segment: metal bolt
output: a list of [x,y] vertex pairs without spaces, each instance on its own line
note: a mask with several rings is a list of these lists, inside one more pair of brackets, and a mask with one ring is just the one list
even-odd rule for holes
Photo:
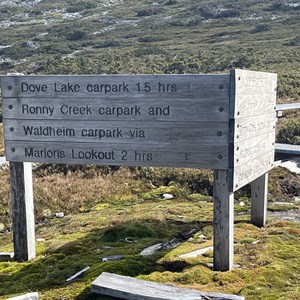
[[8,88],[7,86],[8,90],[12,90],[12,86],[8,86]]
[[221,106],[219,109],[219,112],[223,112],[224,110],[223,106],[222,108]]
[[217,136],[222,136],[222,132],[220,131],[218,131],[217,134]]
[[223,89],[224,87],[223,83],[222,85],[221,83],[219,86],[219,89]]
[[222,155],[218,155],[218,159],[220,160],[224,158],[223,157]]
[[13,107],[12,105],[9,105],[8,108],[9,109],[11,110]]
[[12,127],[10,127],[10,131],[13,132],[14,130],[14,128]]
[[15,152],[15,148],[11,148],[11,152]]

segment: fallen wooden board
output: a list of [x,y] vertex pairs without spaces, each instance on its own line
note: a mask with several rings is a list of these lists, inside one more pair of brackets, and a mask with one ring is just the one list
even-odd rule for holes
[[11,298],[6,299],[8,300],[38,300],[38,296],[39,297],[37,292],[33,292],[35,293],[29,293],[15,297]]
[[193,258],[204,254],[210,251],[213,251],[213,246],[209,246],[211,247],[208,247],[201,249],[190,252],[185,254],[179,255],[177,256],[180,258]]
[[184,288],[179,288],[172,285],[140,280],[129,277],[103,272],[96,280],[92,282],[91,291],[93,293],[115,297],[123,299],[132,300],[205,300],[209,299],[216,300],[242,300],[245,298],[240,296],[206,292],[202,292],[195,290]]

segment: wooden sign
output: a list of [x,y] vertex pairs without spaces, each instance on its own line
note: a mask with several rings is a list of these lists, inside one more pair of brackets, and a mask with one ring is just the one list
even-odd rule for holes
[[117,75],[113,76],[6,76],[2,78],[4,129],[7,159],[11,161],[23,161],[84,164],[160,166],[228,169],[229,111],[229,75],[138,75],[126,76]]
[[42,162],[82,164],[183,167],[231,170],[230,189],[234,191],[252,180],[269,171],[273,163],[272,153],[274,153],[275,123],[276,74],[237,70],[227,75],[118,75],[92,76],[2,76],[1,81],[3,100],[3,110],[4,132],[7,160],[19,162]]
[[232,132],[232,155],[229,156],[232,158],[231,167],[233,171],[232,186],[233,191],[238,189],[251,182],[271,170],[273,166],[275,151],[275,136],[276,114],[275,110],[276,96],[277,74],[237,70],[232,72],[230,112]]
[[16,259],[22,261],[35,257],[34,240],[34,221],[32,189],[32,177],[28,162],[41,162],[83,164],[209,168],[214,170],[214,269],[221,271],[231,270],[233,263],[233,247],[234,191],[250,182],[254,192],[251,198],[252,212],[251,217],[254,224],[261,226],[265,224],[267,193],[267,173],[273,166],[274,157],[275,125],[276,74],[239,70],[235,70],[226,75],[150,75],[60,76],[1,76],[1,82],[5,146],[6,156],[10,162],[13,206],[14,250]]

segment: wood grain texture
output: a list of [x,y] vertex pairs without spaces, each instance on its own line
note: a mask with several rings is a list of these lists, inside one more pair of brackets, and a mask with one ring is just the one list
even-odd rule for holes
[[268,173],[262,175],[253,181],[251,183],[251,223],[256,226],[260,227],[264,227],[266,225],[267,207],[268,184]]
[[231,270],[233,266],[234,246],[234,194],[230,190],[231,178],[231,173],[227,170],[214,170],[214,183],[213,187],[214,211],[213,228],[214,232],[213,243],[214,247],[213,256],[213,260],[214,270],[219,271],[226,271]]
[[269,151],[271,152],[265,154],[258,157],[252,161],[250,161],[242,165],[237,166],[234,168],[233,181],[233,190],[235,191],[240,188],[266,173],[272,169],[274,164],[274,158],[275,152],[273,151]]
[[260,135],[267,134],[275,134],[275,130],[276,124],[277,119],[272,115],[259,115],[261,116],[252,117],[248,117],[237,119],[235,120],[234,137],[234,143],[239,143],[239,142],[247,140],[252,139]]
[[275,132],[259,135],[248,140],[242,141],[234,144],[234,167],[253,161],[261,156],[274,150],[275,140]]
[[[199,99],[180,98],[158,99],[129,98],[104,99],[86,98],[75,98],[71,100],[66,98],[3,98],[3,117],[8,119],[57,120],[79,120],[120,121],[124,120],[129,121],[155,121],[216,122],[228,122],[229,108],[229,101],[228,97],[214,99],[200,97]],[[152,111],[157,112],[155,115],[151,114]]]
[[12,215],[13,238],[14,246],[14,260],[19,261],[26,261],[36,257],[35,248],[35,226],[34,209],[33,198],[32,175],[32,170],[31,163],[16,162],[10,161],[11,187]]
[[240,296],[209,292],[204,292],[196,290],[184,288],[180,288],[169,284],[165,284],[142,280],[120,275],[103,272],[97,279],[92,282],[91,288],[91,292],[97,294],[110,296],[122,299],[133,300],[203,300],[207,299],[230,300],[242,300],[245,298]]
[[174,123],[170,122],[110,122],[84,121],[80,122],[74,121],[62,121],[58,120],[54,122],[39,120],[4,120],[4,136],[6,141],[21,141],[68,142],[97,143],[103,147],[106,143],[125,144],[130,144],[157,145],[158,148],[166,148],[171,149],[175,147],[180,150],[195,150],[202,146],[209,145],[216,147],[223,146],[228,144],[228,127],[226,123],[184,123],[178,122]]
[[276,98],[277,80],[277,74],[273,73],[262,72],[243,70],[237,69],[235,72],[235,95],[260,95],[264,94],[271,95]]
[[32,98],[53,97],[82,98],[82,97],[102,99],[115,98],[153,98],[157,97],[161,99],[183,97],[195,98],[210,97],[208,98],[228,97],[229,79],[229,75],[101,75],[69,76],[1,76],[2,93],[4,98],[17,98],[28,97]]
[[14,142],[6,141],[6,155],[8,160],[13,161],[47,162],[56,163],[81,164],[115,165],[134,166],[155,166],[176,167],[199,168],[211,168],[228,169],[228,146],[217,147],[203,146],[193,151],[187,147],[185,151],[172,148],[167,148],[163,149],[162,146],[138,144],[140,145],[107,144],[104,146],[100,144],[86,143],[62,143],[28,142],[24,141]]
[[271,116],[276,117],[275,104],[276,106],[276,95],[273,90],[270,94],[249,94],[243,95],[245,94],[236,95],[235,103],[234,118],[240,118],[252,116],[268,115]]

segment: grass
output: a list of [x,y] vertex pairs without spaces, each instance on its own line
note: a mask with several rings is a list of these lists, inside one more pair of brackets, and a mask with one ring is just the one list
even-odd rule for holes
[[[299,224],[271,219],[265,228],[259,229],[249,223],[249,188],[236,192],[235,221],[235,261],[242,268],[222,273],[213,271],[205,264],[212,261],[212,253],[192,259],[179,259],[177,255],[212,245],[212,172],[205,170],[193,170],[150,168],[122,168],[85,166],[35,165],[34,186],[37,237],[46,240],[37,243],[37,258],[29,262],[0,262],[0,299],[31,291],[39,291],[41,299],[109,299],[92,295],[89,291],[91,282],[104,271],[204,290],[240,294],[249,299],[300,299]],[[298,27],[299,9],[284,2],[252,1],[219,1],[203,0],[174,1],[158,0],[155,6],[147,1],[111,1],[109,6],[107,1],[65,1],[51,0],[28,6],[25,0],[17,6],[2,5],[0,12],[1,39],[0,44],[0,74],[19,72],[26,74],[91,74],[144,73],[153,74],[188,73],[218,73],[237,68],[275,72],[279,74],[278,102],[300,102],[300,64]],[[276,167],[270,174],[269,191],[269,210],[299,209],[299,203],[292,200],[300,194],[299,177]],[[0,172],[0,252],[12,252],[11,220],[8,170],[5,166]],[[138,254],[144,247],[170,239],[182,232],[194,228],[198,231],[194,237],[175,249],[158,253],[149,257],[142,257]],[[85,276],[68,285],[65,280],[87,265],[91,267]],[[101,256],[120,254],[126,256],[123,260],[101,263]],[[0,155],[4,154],[2,123],[0,123]],[[161,200],[161,193],[171,193],[176,197],[171,200]],[[61,219],[55,218],[54,213],[63,211],[66,216]],[[289,205],[277,205],[276,201],[294,202]],[[126,237],[132,238],[136,243],[124,243]],[[4,29],[6,21],[16,21]],[[299,118],[297,114],[288,118]],[[246,205],[238,206],[242,200]],[[72,13],[66,17],[65,11]]]
[[[223,72],[233,68],[244,68],[279,73],[279,98],[285,101],[298,101],[300,93],[298,84],[300,60],[297,42],[298,8],[284,4],[279,8],[274,7],[272,3],[259,1],[202,1],[201,6],[197,0],[179,1],[168,6],[165,0],[159,1],[154,5],[146,1],[126,0],[126,5],[121,1],[114,1],[108,6],[103,2],[93,0],[75,3],[55,0],[53,1],[42,1],[31,7],[24,5],[14,6],[4,5],[0,14],[0,26],[11,25],[3,28],[0,45],[9,47],[0,48],[0,54],[4,61],[0,65],[0,74],[11,72],[22,72],[26,74],[81,74],[152,73],[200,73]],[[73,15],[65,15],[72,10]],[[75,50],[79,50],[76,55]]]
[[[222,273],[212,271],[205,264],[213,261],[210,254],[192,259],[179,259],[177,255],[212,245],[212,203],[190,201],[183,198],[172,200],[150,200],[130,205],[110,202],[97,205],[88,212],[67,215],[64,219],[48,218],[38,225],[36,231],[37,237],[46,240],[37,243],[37,258],[29,262],[20,263],[10,262],[0,262],[1,285],[0,290],[0,299],[29,291],[39,291],[41,299],[108,299],[104,297],[96,297],[90,294],[89,290],[91,282],[104,271],[150,280],[208,291],[242,294],[248,299],[295,299],[299,296],[299,276],[300,262],[298,257],[300,228],[299,224],[274,220],[270,220],[265,228],[259,229],[248,223],[248,215],[237,215],[235,221],[235,263],[241,264],[241,268]],[[143,248],[162,241],[167,241],[184,231],[197,228],[197,234],[192,238],[174,250],[160,252],[144,258],[138,254]],[[12,251],[11,236],[9,232],[0,236],[1,251]],[[92,267],[83,277],[68,285],[65,280],[72,275],[86,266]],[[103,256],[124,254],[124,260],[101,262]],[[135,243],[124,243],[125,237],[130,237]],[[206,235],[205,241],[200,235]]]

